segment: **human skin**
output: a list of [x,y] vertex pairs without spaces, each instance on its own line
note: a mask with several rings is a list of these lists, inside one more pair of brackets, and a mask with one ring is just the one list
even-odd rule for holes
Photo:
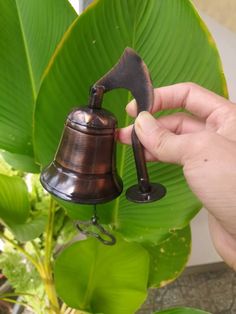
[[[201,201],[209,214],[209,229],[215,248],[229,266],[236,270],[236,105],[226,99],[211,92],[193,83],[181,83],[175,85],[154,89],[154,102],[152,113],[167,109],[183,108],[187,112],[175,113],[166,116],[162,116],[157,119],[147,112],[141,112],[135,120],[135,130],[139,139],[145,148],[146,159],[150,161],[158,161],[183,165],[184,175],[192,191]],[[127,144],[131,144],[131,126],[118,130],[118,140]],[[131,116],[136,117],[136,104],[133,100],[125,109]]]

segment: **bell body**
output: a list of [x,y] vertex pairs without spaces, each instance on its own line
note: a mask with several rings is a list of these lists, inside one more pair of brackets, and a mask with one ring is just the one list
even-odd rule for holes
[[115,131],[117,123],[116,118],[109,112],[103,109],[93,109],[87,107],[73,110],[66,120],[63,134],[54,160],[41,174],[41,182],[47,191],[62,199],[83,204],[97,204],[107,202],[117,197],[121,194],[123,186],[121,178],[117,174],[115,161],[116,157]]

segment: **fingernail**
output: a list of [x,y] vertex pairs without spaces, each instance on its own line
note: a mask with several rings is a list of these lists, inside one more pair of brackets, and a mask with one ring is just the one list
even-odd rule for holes
[[153,131],[154,130],[158,128],[157,122],[155,118],[148,112],[146,111],[142,111],[138,116],[135,121],[135,129],[136,131],[140,131],[148,135],[149,133],[150,135]]

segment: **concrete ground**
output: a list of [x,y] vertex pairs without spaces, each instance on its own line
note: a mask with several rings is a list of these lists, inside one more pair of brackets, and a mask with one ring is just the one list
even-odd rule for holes
[[222,263],[214,269],[214,265],[208,265],[209,270],[207,271],[199,272],[199,269],[195,274],[192,269],[191,273],[186,272],[177,280],[171,284],[161,289],[153,289],[149,291],[149,296],[146,302],[141,309],[136,314],[151,314],[156,311],[174,307],[191,307],[201,309],[209,312],[213,314],[236,314],[236,276],[235,272],[228,268]]

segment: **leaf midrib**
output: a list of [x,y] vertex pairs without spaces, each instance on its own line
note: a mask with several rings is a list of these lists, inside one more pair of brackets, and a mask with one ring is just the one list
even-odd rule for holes
[[[84,295],[84,299],[82,303],[82,305],[83,309],[89,305],[90,304],[89,300],[90,301],[93,291],[94,287],[94,273],[95,275],[96,266],[98,262],[98,246],[95,246],[94,255],[94,261],[91,265],[91,266],[88,278],[87,287],[87,288]],[[87,311],[87,308],[86,309]],[[89,309],[90,311],[90,308]]]
[[[116,198],[114,206],[113,215],[112,224],[117,230],[118,226],[118,220],[119,208],[120,200],[121,196],[117,198]],[[138,23],[137,12],[137,4],[135,7],[134,19],[133,34],[131,42],[131,47],[134,48],[135,44],[136,36],[136,32]],[[119,170],[119,174],[122,179],[124,172],[125,153],[127,149],[126,145],[123,145],[122,148],[120,165]],[[125,121],[125,126],[127,126],[130,118],[129,118],[128,114],[126,114]],[[128,92],[127,103],[132,99],[131,94],[132,93]]]
[[28,46],[25,34],[22,20],[19,7],[18,8],[17,0],[15,0],[17,14],[18,14],[20,29],[22,36],[23,44],[25,52],[26,60],[28,68],[29,78],[30,78],[32,94],[34,102],[35,102],[37,95],[36,88],[36,84],[34,78],[30,55]]

